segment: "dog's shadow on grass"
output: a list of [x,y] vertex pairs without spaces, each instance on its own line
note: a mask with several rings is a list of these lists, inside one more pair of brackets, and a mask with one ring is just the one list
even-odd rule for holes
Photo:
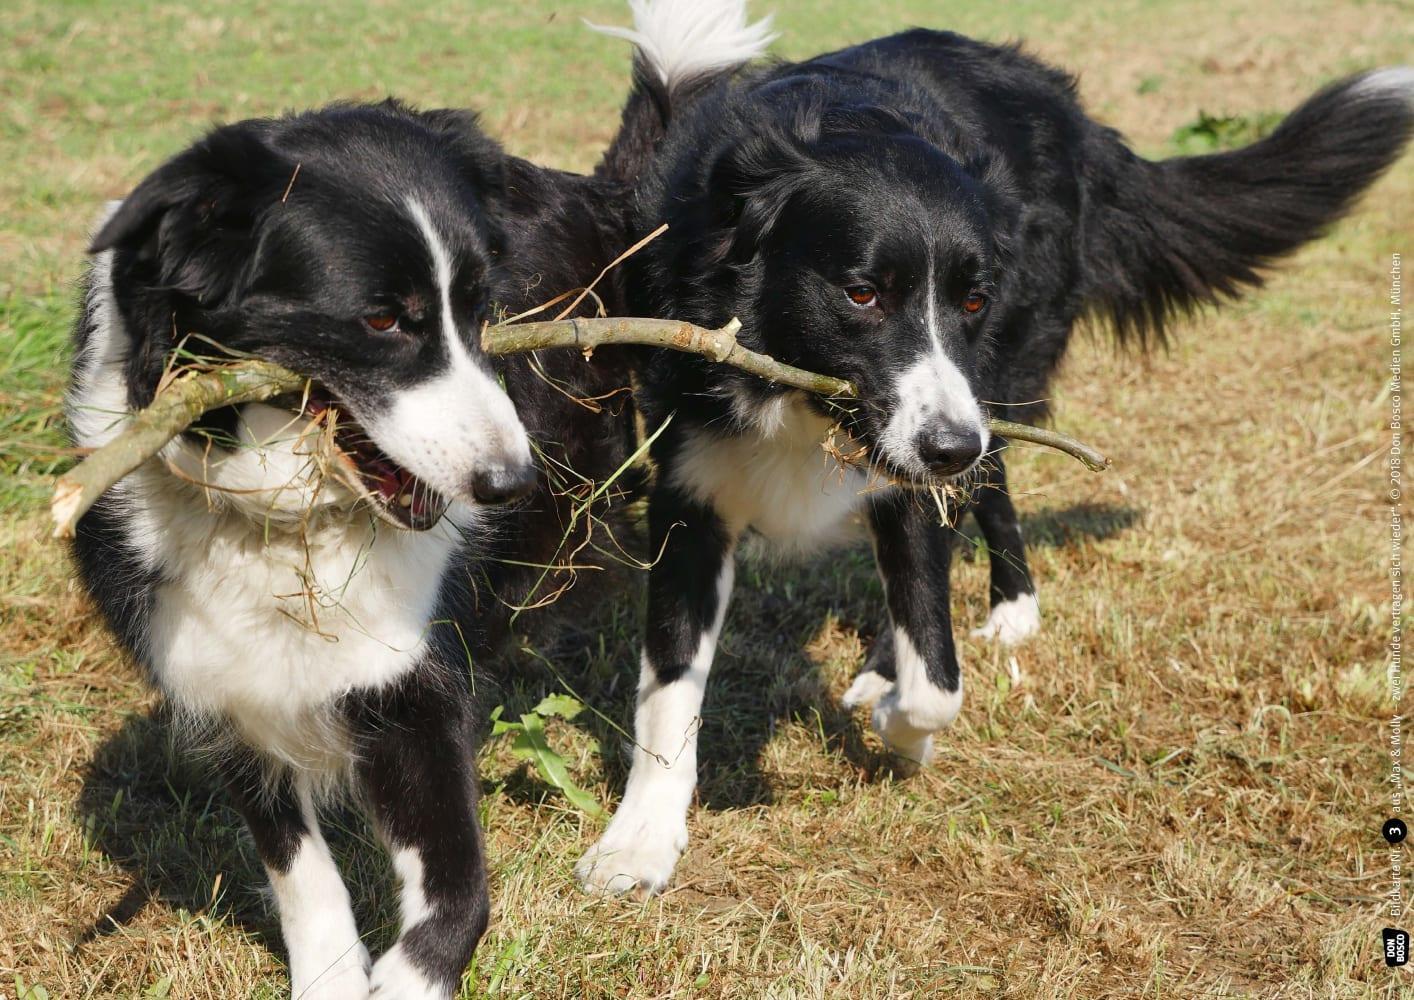
[[[845,711],[828,689],[822,671],[805,651],[831,620],[868,641],[884,619],[883,596],[867,548],[855,546],[801,563],[778,565],[751,557],[742,561],[726,634],[719,649],[699,731],[699,800],[708,810],[727,810],[773,802],[776,790],[761,763],[763,754],[781,723],[805,725],[866,776],[887,772],[891,760],[866,743],[864,716]],[[130,887],[75,937],[78,946],[124,927],[154,900],[185,914],[216,917],[239,927],[279,955],[283,953],[277,918],[262,893],[267,881],[237,815],[210,771],[175,746],[160,713],[133,716],[99,747],[86,769],[78,807],[91,845],[131,875]],[[562,633],[543,653],[551,664],[519,656],[501,701],[508,719],[530,710],[545,692],[562,690],[566,682],[597,710],[583,712],[573,723],[597,739],[605,781],[616,798],[627,779],[642,607],[641,573],[616,583],[616,598]],[[324,829],[347,880],[353,887],[359,926],[376,928],[368,942],[376,951],[395,927],[394,882],[382,850],[372,845],[362,821],[347,812],[324,817]],[[1022,515],[1028,545],[1058,547],[1119,535],[1141,519],[1139,510],[1109,505],[1084,504]],[[525,768],[499,778],[483,773],[483,782],[518,801],[540,801],[550,790]]]
[[1020,514],[1021,529],[1028,548],[1062,548],[1084,541],[1102,541],[1122,534],[1142,521],[1143,513],[1139,508],[1102,502],[1083,502],[1060,508],[1048,508],[1035,511],[1027,511]]
[[1142,520],[1143,512],[1138,508],[1105,503],[1085,502],[1058,509],[1046,509],[1022,514],[1020,519],[1024,538],[1029,546],[1059,548],[1084,540],[1101,541],[1124,533]]
[[[772,803],[776,791],[762,766],[762,755],[780,725],[803,725],[822,736],[831,750],[841,751],[850,763],[870,775],[889,759],[867,747],[857,720],[827,691],[822,671],[805,652],[824,624],[832,619],[869,636],[883,613],[883,597],[868,552],[856,547],[805,562],[780,565],[752,556],[739,561],[736,591],[715,660],[696,737],[698,748],[698,802],[707,809],[726,810]],[[632,733],[641,629],[642,581],[628,581],[610,612],[561,628],[555,642],[540,648],[538,657],[523,657],[510,674],[516,679],[504,692],[503,715],[512,719],[531,709],[544,694],[568,688],[592,706],[573,721],[599,745],[598,761],[611,798],[622,794],[632,756]],[[498,790],[517,802],[533,804],[551,791],[526,766],[502,777]]]
[[[267,897],[267,878],[246,833],[243,819],[230,805],[214,773],[176,743],[161,709],[148,714],[130,716],[120,730],[101,744],[85,768],[78,806],[88,843],[129,876],[128,888],[85,927],[77,928],[72,941],[78,949],[98,938],[121,931],[153,903],[161,903],[184,920],[213,919],[234,926],[277,955],[284,954],[277,915]],[[397,919],[393,879],[382,850],[372,845],[365,823],[352,810],[321,813],[321,827],[351,890],[360,928],[374,928],[365,938],[373,949],[385,944]]]
[[[1029,550],[1045,548],[1064,548],[1088,541],[1103,541],[1122,534],[1142,521],[1143,512],[1137,508],[1106,503],[1084,502],[1057,509],[1047,509],[1021,513],[1019,517],[1023,537]],[[965,543],[959,546],[959,556],[966,561],[973,561],[983,549],[982,536],[975,522],[969,519],[958,530]]]
[[161,710],[129,717],[120,730],[101,744],[86,767],[78,806],[91,846],[105,854],[132,878],[127,891],[75,937],[79,948],[95,938],[119,931],[154,900],[187,914],[217,914],[275,947],[280,939],[275,920],[253,887],[261,884],[258,863],[244,841],[240,816],[228,806],[216,780],[174,745]]
[[[831,642],[821,631],[830,621],[863,639],[863,653],[886,618],[883,594],[867,546],[861,544],[798,563],[779,564],[751,556],[739,562],[736,590],[711,675],[698,738],[699,802],[708,809],[725,810],[773,802],[775,791],[762,766],[762,755],[782,722],[805,725],[867,778],[891,774],[896,761],[865,740],[866,714],[846,711],[827,688],[822,671],[805,651],[812,642]],[[530,709],[542,694],[569,684],[598,710],[581,714],[574,722],[598,741],[604,777],[614,797],[622,792],[628,773],[641,621],[642,587],[620,581],[619,596],[607,619],[601,613],[563,631],[557,643],[541,651],[554,667],[527,662],[505,704],[508,718]],[[1020,519],[1028,546],[1058,548],[1119,536],[1142,520],[1139,509],[1109,504],[1085,503],[1024,513]],[[519,801],[537,801],[549,790],[525,770],[502,785],[500,790]],[[980,536],[969,518],[960,533],[974,544],[959,544],[963,558],[975,557]]]

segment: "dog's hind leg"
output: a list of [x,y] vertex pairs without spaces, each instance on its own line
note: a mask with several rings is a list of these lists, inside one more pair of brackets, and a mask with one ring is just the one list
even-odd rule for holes
[[1039,609],[1034,582],[1027,563],[1020,526],[1009,492],[1003,459],[1004,441],[993,437],[993,453],[984,460],[983,477],[976,487],[973,511],[988,549],[990,565],[990,594],[991,608],[986,624],[972,631],[972,636],[994,638],[1005,644],[1018,643],[1035,634],[1040,626]]
[[877,565],[885,587],[892,629],[886,638],[881,637],[865,670],[857,677],[844,698],[846,706],[873,705],[872,725],[894,753],[916,764],[927,764],[932,754],[932,735],[950,724],[960,710],[962,699],[961,677],[952,635],[949,576],[951,553],[950,527],[936,524],[936,510],[922,506],[912,494],[901,492],[879,496],[869,507],[869,521],[874,539]]
[[688,840],[686,817],[696,785],[696,746],[703,695],[733,584],[733,539],[711,508],[664,488],[657,490],[650,506],[651,551],[662,553],[650,573],[647,630],[639,684],[633,762],[622,802],[606,831],[576,866],[576,874],[587,892],[653,894],[665,887]]
[[488,924],[490,907],[477,805],[479,788],[475,759],[475,726],[472,702],[460,678],[448,677],[431,683],[421,674],[427,665],[395,688],[369,698],[356,717],[358,773],[369,809],[389,852],[400,883],[400,932],[396,943],[372,966],[370,1000],[451,1000]]
[[288,774],[269,775],[249,751],[239,751],[220,765],[226,785],[246,822],[257,850],[269,876],[287,950],[293,996],[306,1000],[367,1000],[369,955],[356,930],[348,892],[321,833],[309,791],[298,787]]

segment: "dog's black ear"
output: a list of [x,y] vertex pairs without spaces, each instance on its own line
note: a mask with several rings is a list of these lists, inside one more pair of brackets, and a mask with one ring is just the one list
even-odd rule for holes
[[804,189],[809,178],[811,161],[798,137],[781,132],[766,132],[752,136],[721,155],[711,167],[707,182],[707,196],[714,238],[709,250],[709,263],[743,263],[750,260],[772,233],[790,199]]
[[134,252],[139,262],[162,287],[191,296],[207,307],[219,305],[239,283],[253,254],[257,225],[263,213],[278,205],[296,167],[265,140],[266,128],[258,121],[219,128],[150,174],[120,205],[91,241],[90,253],[120,248]]
[[500,222],[508,210],[507,179],[507,157],[501,146],[483,131],[477,113],[464,109],[435,109],[419,113],[425,123],[445,136],[454,152],[461,171],[470,189],[474,192],[482,211],[493,253],[498,253],[503,249],[505,238]]

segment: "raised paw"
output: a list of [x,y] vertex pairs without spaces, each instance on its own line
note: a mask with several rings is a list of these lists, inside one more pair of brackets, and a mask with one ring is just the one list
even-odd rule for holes
[[933,730],[919,727],[911,722],[907,713],[899,705],[897,690],[893,689],[878,700],[873,709],[871,720],[872,726],[891,752],[915,768],[925,766],[931,763],[933,752]]
[[872,706],[893,688],[894,682],[887,679],[877,672],[866,667],[856,677],[842,697],[842,705],[849,710],[861,707]]
[[1023,593],[1012,599],[999,603],[992,608],[985,624],[971,631],[972,637],[993,638],[1005,645],[1017,644],[1037,633],[1040,627],[1039,607],[1035,594]]
[[575,873],[583,889],[591,894],[616,895],[631,893],[644,898],[658,893],[665,888],[688,841],[687,828],[663,830],[636,823],[618,823],[623,816],[622,810],[601,838],[577,863]]
[[842,698],[844,708],[872,707],[871,726],[885,743],[887,748],[908,766],[903,769],[910,772],[931,762],[933,745],[931,729],[920,728],[912,724],[906,712],[901,709],[896,684],[871,670],[864,669],[855,679]]

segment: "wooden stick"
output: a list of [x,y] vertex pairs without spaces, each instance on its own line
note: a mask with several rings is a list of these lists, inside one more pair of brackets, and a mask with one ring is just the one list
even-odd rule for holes
[[[799,369],[742,346],[735,337],[741,325],[735,317],[720,329],[710,330],[680,321],[627,318],[589,318],[564,321],[487,326],[483,331],[482,348],[487,354],[500,355],[546,349],[577,347],[587,355],[601,345],[635,345],[661,347],[704,356],[775,382],[828,397],[851,398],[857,395],[855,387],[847,381]],[[1000,419],[989,420],[992,433],[1013,440],[1029,442],[1058,450],[1079,460],[1092,471],[1105,471],[1112,461],[1092,447],[1059,432]]]
[[577,347],[587,355],[597,347],[607,345],[632,345],[658,347],[700,355],[772,381],[828,397],[854,397],[855,389],[849,382],[799,369],[742,346],[735,337],[742,324],[735,318],[719,329],[707,329],[679,321],[632,318],[579,318],[562,321],[489,326],[483,330],[482,347],[487,354],[501,355],[553,348]]
[[122,431],[57,479],[51,504],[54,537],[72,537],[76,523],[98,498],[122,478],[154,455],[207,411],[222,406],[266,400],[274,396],[302,390],[307,380],[278,366],[263,361],[248,359],[226,365],[179,376],[158,392],[151,405],[133,415]]
[[1012,440],[1024,441],[1058,450],[1080,461],[1092,472],[1103,472],[1112,465],[1112,460],[1094,448],[1065,434],[1052,430],[995,418],[990,418],[989,427],[993,434]]
[[[78,521],[104,492],[151,457],[210,409],[267,399],[305,389],[307,379],[271,363],[248,359],[178,376],[160,390],[150,406],[134,414],[121,432],[57,479],[51,505],[55,537],[72,537]],[[665,348],[700,355],[780,384],[832,398],[854,398],[857,393],[852,383],[790,366],[742,346],[735,336],[741,324],[735,319],[715,331],[673,320],[599,318],[489,326],[483,331],[482,346],[487,354],[498,355],[574,347],[588,355],[598,346],[633,345]],[[1052,448],[1074,457],[1096,472],[1109,468],[1110,460],[1092,447],[1055,431],[993,418],[989,423],[994,434]]]

